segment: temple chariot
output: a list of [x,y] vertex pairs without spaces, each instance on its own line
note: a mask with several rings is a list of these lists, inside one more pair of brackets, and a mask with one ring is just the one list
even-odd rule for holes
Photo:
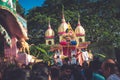
[[[69,22],[67,24],[64,16],[64,11],[62,14],[62,22],[58,28],[59,44],[56,44],[55,41],[55,35],[54,31],[51,26],[49,21],[48,28],[45,33],[45,39],[46,45],[51,45],[51,49],[50,50],[54,52],[54,54],[60,57],[61,55],[63,59],[63,57],[71,58],[74,56],[72,55],[79,56],[78,53],[81,52],[82,49],[86,49],[90,43],[90,42],[85,41],[85,30],[82,26],[80,22],[80,18],[78,14],[78,22],[76,26],[75,30],[73,30]],[[80,57],[78,57],[77,59],[78,61]],[[81,64],[82,64],[80,61],[78,62]],[[57,58],[56,56],[55,58]]]

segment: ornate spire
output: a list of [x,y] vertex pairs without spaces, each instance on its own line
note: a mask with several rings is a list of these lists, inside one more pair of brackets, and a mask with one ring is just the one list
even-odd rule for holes
[[80,20],[80,14],[78,12],[78,26],[80,26],[81,25]]
[[67,21],[65,21],[64,12],[64,5],[62,5],[62,21],[63,23]]
[[48,18],[48,29],[51,29],[50,20],[50,18]]
[[54,38],[54,32],[52,28],[51,27],[50,22],[50,18],[48,18],[48,28],[45,33],[45,37],[48,38]]
[[80,16],[78,12],[78,22],[77,26],[75,30],[76,36],[84,36],[85,35],[85,31],[83,27],[81,25],[80,20]]
[[62,22],[58,28],[58,34],[60,34],[61,35],[65,33],[67,28],[68,28],[68,25],[65,20],[64,15],[64,6],[62,4]]

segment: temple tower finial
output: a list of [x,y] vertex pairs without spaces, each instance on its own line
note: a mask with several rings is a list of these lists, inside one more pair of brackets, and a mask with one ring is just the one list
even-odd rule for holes
[[48,17],[48,28],[51,28],[50,21],[50,17]]
[[62,5],[62,22],[65,22],[64,11],[64,5]]
[[80,26],[81,25],[80,20],[80,14],[78,12],[78,26]]

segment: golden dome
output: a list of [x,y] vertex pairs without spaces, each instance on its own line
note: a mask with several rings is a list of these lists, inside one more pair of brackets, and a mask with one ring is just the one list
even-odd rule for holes
[[63,16],[61,25],[58,27],[58,34],[60,34],[60,35],[65,33],[67,28],[68,28],[68,25],[65,20],[64,15]]
[[54,38],[55,33],[54,32],[52,28],[51,27],[50,23],[49,22],[48,28],[45,33],[45,38]]
[[85,31],[83,27],[81,26],[80,21],[81,20],[78,20],[78,24],[75,30],[76,37],[77,36],[85,36]]

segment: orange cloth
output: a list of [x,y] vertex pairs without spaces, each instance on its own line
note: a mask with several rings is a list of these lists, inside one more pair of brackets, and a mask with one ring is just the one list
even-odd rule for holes
[[77,58],[80,65],[82,66],[83,61],[82,52],[78,52],[77,54]]

